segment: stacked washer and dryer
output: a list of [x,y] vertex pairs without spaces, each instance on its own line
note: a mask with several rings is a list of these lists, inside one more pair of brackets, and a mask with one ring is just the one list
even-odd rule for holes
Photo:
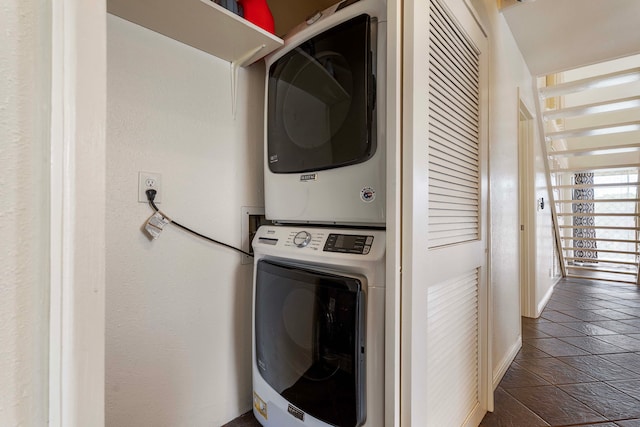
[[289,33],[283,47],[267,58],[265,125],[265,216],[276,225],[262,226],[254,236],[253,412],[264,427],[383,427],[384,418],[385,185],[386,135],[385,131],[386,7],[384,0],[345,0],[312,16]]

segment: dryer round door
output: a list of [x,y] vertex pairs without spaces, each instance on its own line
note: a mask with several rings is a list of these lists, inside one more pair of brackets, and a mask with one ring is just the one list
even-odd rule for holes
[[361,15],[334,27],[308,40],[279,58],[270,66],[267,92],[267,139],[269,168],[274,173],[295,173],[328,169],[366,161],[375,153],[375,140],[372,136],[372,112],[375,101],[375,85],[372,70],[371,35],[371,18],[367,15]]

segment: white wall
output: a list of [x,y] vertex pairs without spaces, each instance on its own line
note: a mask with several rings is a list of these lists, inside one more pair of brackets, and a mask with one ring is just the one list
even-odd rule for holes
[[41,426],[47,424],[48,326],[48,257],[49,237],[48,184],[49,134],[48,129],[50,78],[50,8],[47,2],[35,0],[3,1],[0,22],[4,36],[0,45],[0,134],[2,138],[0,145],[0,403],[0,426]]
[[106,425],[111,427],[144,426],[219,426],[251,408],[251,265],[240,265],[241,256],[168,226],[157,241],[149,241],[140,228],[152,212],[148,206],[137,201],[137,175],[139,171],[161,172],[163,197],[160,208],[181,223],[232,245],[240,244],[240,214],[242,206],[262,206],[262,110],[263,72],[259,65],[240,72],[237,118],[232,117],[230,64],[115,17],[108,17],[107,247]]
[[[490,291],[492,295],[493,333],[492,355],[493,365],[493,383],[497,384],[515,356],[521,344],[519,265],[518,167],[518,116],[519,96],[535,115],[532,77],[509,28],[503,16],[498,12],[495,0],[472,0],[471,2],[479,13],[491,42],[490,89],[490,177],[491,231],[491,266]],[[550,209],[538,212],[536,222],[537,250],[539,255],[545,256],[544,260],[537,260],[537,269],[542,271],[550,260],[542,251],[549,250],[552,236],[548,217]],[[536,138],[535,145],[535,171],[536,197],[543,197],[548,200],[539,143]],[[542,298],[549,285],[549,280],[536,285],[537,298]]]

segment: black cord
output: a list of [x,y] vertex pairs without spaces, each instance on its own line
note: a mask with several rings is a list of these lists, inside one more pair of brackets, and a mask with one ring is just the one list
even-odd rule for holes
[[[219,241],[204,235],[189,228],[171,219],[172,224],[184,230],[201,238],[211,242],[239,252],[245,255],[251,257],[255,256],[252,254],[230,245]],[[155,213],[160,211],[154,202],[155,196],[157,192],[151,189],[145,192],[150,205],[154,209]]]

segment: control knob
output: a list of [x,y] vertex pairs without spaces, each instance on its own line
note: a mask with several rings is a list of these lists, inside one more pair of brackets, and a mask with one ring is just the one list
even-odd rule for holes
[[312,237],[310,233],[306,231],[299,231],[295,236],[293,240],[293,242],[297,247],[302,248],[307,246],[311,240]]

